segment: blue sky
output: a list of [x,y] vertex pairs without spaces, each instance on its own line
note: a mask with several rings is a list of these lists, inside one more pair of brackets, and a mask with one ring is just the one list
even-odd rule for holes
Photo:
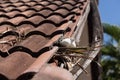
[[120,27],[120,0],[99,0],[99,10],[102,22],[106,22],[112,24],[119,25]]
[[[98,6],[101,19],[101,22],[103,22],[111,24],[120,26],[120,0],[99,0],[99,6]],[[109,39],[111,38],[105,34],[104,35],[104,42],[105,42]]]

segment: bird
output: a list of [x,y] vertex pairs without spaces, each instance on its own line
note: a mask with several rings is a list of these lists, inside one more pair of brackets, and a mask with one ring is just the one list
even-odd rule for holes
[[62,38],[62,40],[61,38],[59,42],[60,44],[61,45],[65,47],[72,48],[78,47],[76,45],[76,44],[75,40],[71,38]]

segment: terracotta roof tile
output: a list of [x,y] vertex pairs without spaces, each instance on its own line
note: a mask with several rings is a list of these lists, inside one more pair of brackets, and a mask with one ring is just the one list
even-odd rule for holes
[[15,79],[20,78],[23,73],[27,73],[27,71],[31,73],[31,74],[33,73],[29,71],[31,71],[35,72],[33,68],[37,69],[41,67],[40,65],[44,65],[43,64],[48,62],[53,55],[52,53],[56,51],[57,47],[56,49],[53,44],[57,41],[58,41],[60,37],[67,34],[67,36],[73,35],[72,34],[74,30],[77,23],[77,21],[83,13],[86,6],[88,2],[88,0],[33,0],[35,1],[29,0],[1,0],[0,3],[0,79]]
[[34,58],[27,54],[19,52],[15,53],[14,53],[10,55],[0,62],[0,73],[3,74],[10,79],[17,78],[20,74],[22,72],[28,68],[35,60]]

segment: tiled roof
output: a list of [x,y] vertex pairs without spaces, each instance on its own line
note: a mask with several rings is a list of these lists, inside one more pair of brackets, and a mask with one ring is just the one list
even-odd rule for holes
[[89,1],[87,0],[0,0],[0,79],[4,78],[7,79],[16,79],[22,75],[29,72],[32,76],[32,72],[37,72],[39,71],[35,71],[40,68],[44,63],[48,62],[51,57],[52,57],[54,52],[56,52],[58,47],[55,47],[53,44],[59,40],[62,36],[70,37],[75,29],[79,19],[82,15]]

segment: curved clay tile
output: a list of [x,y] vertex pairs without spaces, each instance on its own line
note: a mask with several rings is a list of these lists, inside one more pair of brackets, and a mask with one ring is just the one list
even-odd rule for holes
[[[88,6],[89,2],[89,0],[0,0],[0,80],[2,79],[5,80],[9,79],[16,80],[14,79],[21,80],[30,80],[28,79],[35,80],[54,80],[52,79],[59,80],[73,80],[72,74],[68,71],[64,69],[62,69],[66,67],[64,65],[63,68],[59,68],[59,60],[63,62],[68,60],[62,58],[58,59],[57,64],[53,59],[53,63],[49,63],[53,58],[59,47],[63,47],[59,43],[60,40],[66,37],[70,37],[73,35],[77,28],[77,23],[78,25],[79,21],[85,12],[86,6]],[[51,65],[55,62],[56,66]],[[44,65],[47,64],[47,66]],[[53,73],[55,74],[50,74]]]

